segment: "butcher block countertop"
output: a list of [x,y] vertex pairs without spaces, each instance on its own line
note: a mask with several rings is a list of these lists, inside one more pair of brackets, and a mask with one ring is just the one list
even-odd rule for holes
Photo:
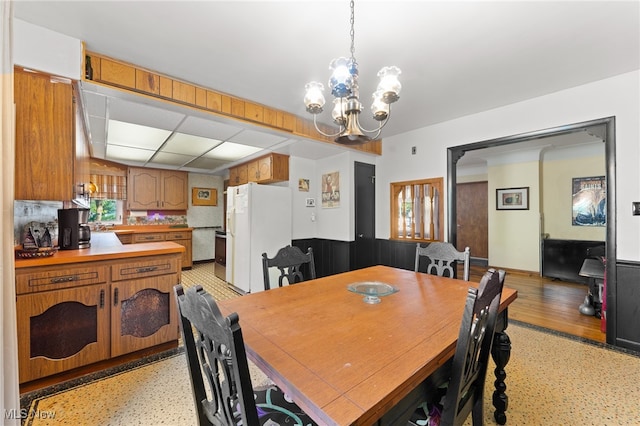
[[[91,247],[86,249],[70,250],[59,250],[52,256],[44,258],[24,259],[15,259],[15,269],[23,268],[54,265],[122,259],[178,253],[183,253],[185,249],[182,245],[172,242],[159,242],[132,244],[123,245],[118,238],[115,232],[92,232],[91,237]],[[168,228],[167,231],[175,231],[186,228]]]

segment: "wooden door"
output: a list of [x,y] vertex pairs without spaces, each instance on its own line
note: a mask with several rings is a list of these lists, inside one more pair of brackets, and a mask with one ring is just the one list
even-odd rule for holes
[[53,82],[50,75],[28,72],[16,67],[14,81],[15,111],[15,199],[24,200],[69,200],[73,199],[74,181],[74,113],[72,85],[62,81]]
[[166,210],[184,210],[188,209],[188,174],[180,171],[162,171],[161,176],[161,200],[162,198],[161,207]]
[[488,259],[488,185],[486,181],[481,182],[461,183],[456,185],[457,233],[457,240],[456,244],[457,249],[461,251],[466,247],[470,247],[470,253],[472,258]]
[[177,313],[172,291],[173,287],[179,279],[176,274],[170,274],[147,278],[120,282],[112,284],[111,340],[111,356],[114,357],[178,339],[178,332]]
[[109,358],[109,326],[108,284],[99,284],[73,288],[21,295],[16,298],[17,324],[18,332],[19,382],[23,383]]
[[159,191],[160,185],[160,175],[158,171],[153,169],[137,168],[130,168],[128,175],[128,210],[141,210],[156,209],[160,207],[159,202],[161,195]]
[[358,269],[375,265],[376,263],[375,240],[375,165],[363,163],[355,162],[354,180],[355,182],[354,194],[355,198],[355,244],[354,257],[351,263],[351,269]]

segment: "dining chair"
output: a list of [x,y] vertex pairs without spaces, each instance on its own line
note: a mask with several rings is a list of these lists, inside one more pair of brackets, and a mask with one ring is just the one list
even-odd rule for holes
[[269,258],[266,253],[262,253],[263,273],[265,291],[271,288],[269,268],[276,267],[280,272],[278,279],[279,288],[283,286],[283,282],[286,278],[288,284],[293,284],[305,280],[302,270],[304,264],[308,270],[308,279],[315,279],[316,275],[313,251],[311,247],[308,248],[307,253],[303,253],[300,248],[288,245],[278,250],[274,258]]
[[[429,425],[438,424],[442,426],[463,425],[471,412],[473,426],[483,425],[483,412],[485,380],[503,286],[506,273],[502,270],[489,269],[482,278],[477,288],[469,287],[455,352],[451,365],[451,370],[442,405],[439,402],[439,394],[435,392],[429,396],[432,400],[425,401],[414,413],[409,423],[413,425]],[[427,385],[427,389],[434,389],[438,384]],[[439,417],[439,423],[433,419]]]
[[316,424],[275,385],[253,389],[241,330],[237,313],[233,313],[227,317],[223,317],[214,299],[199,285],[185,289],[177,284],[174,288],[180,319],[180,327],[184,345],[196,411],[199,425],[283,425],[287,424],[306,425]]
[[425,272],[433,275],[455,277],[455,267],[457,262],[463,262],[464,267],[463,280],[469,281],[470,265],[470,251],[469,247],[465,247],[464,251],[460,252],[450,243],[446,242],[433,242],[423,248],[419,242],[416,246],[415,265],[414,272],[420,272],[420,261],[423,257],[427,259],[427,266]]

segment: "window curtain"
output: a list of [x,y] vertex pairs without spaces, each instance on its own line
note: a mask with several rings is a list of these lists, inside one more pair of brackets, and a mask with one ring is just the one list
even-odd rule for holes
[[13,223],[15,120],[13,94],[13,59],[12,55],[13,35],[13,1],[2,1],[0,7],[1,54],[0,61],[2,69],[2,83],[0,89],[0,127],[2,134],[1,145],[3,161],[0,161],[0,223],[2,227],[2,247],[0,261],[0,273],[2,281],[2,292],[0,292],[0,314],[2,318],[2,326],[0,330],[0,380],[2,384],[0,388],[1,409],[4,425],[19,425],[19,399],[16,310],[15,296]]

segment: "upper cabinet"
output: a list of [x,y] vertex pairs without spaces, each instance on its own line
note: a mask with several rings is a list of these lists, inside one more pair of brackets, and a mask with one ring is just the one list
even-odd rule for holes
[[267,155],[237,166],[230,169],[229,185],[234,186],[241,185],[249,182],[264,183],[262,184],[286,181],[289,179],[289,156],[275,153],[272,153]]
[[130,167],[128,173],[128,202],[127,206],[128,210],[152,210],[156,209],[167,210],[186,210],[188,207],[188,176],[187,172],[142,168]]
[[45,74],[30,72],[16,67],[14,82],[14,94],[16,109],[15,184],[15,200],[55,200],[66,201],[74,198],[74,173],[69,172],[74,170],[75,156],[75,130],[73,90],[69,80],[56,78]]

